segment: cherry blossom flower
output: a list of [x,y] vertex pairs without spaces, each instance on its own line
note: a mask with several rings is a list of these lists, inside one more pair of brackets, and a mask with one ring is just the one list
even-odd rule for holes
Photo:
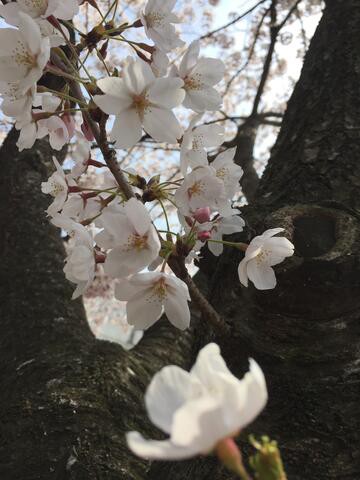
[[24,13],[19,12],[19,29],[8,28],[0,29],[0,80],[7,82],[18,82],[19,92],[25,92],[35,84],[39,80],[43,73],[44,68],[49,59],[50,53],[50,44],[48,38],[42,38],[39,27],[31,17]]
[[138,432],[129,432],[126,437],[130,449],[138,456],[149,459],[178,460],[211,453],[220,441],[235,436],[258,416],[266,404],[268,398],[266,384],[262,370],[254,360],[250,359],[250,369],[240,381],[228,369],[217,345],[211,342],[199,352],[196,363],[189,373],[176,366],[167,366],[155,375],[146,391],[145,400],[146,407],[150,420],[159,428],[169,435],[169,439],[161,441],[147,440]]
[[[27,101],[26,106],[29,110],[25,110],[22,114],[18,111],[15,127],[20,130],[20,133],[17,145],[20,151],[26,148],[31,148],[36,140],[49,135],[49,141],[52,148],[59,151],[70,139],[69,129],[71,129],[71,123],[66,123],[59,117],[55,115],[47,118],[36,119],[36,114],[49,113],[54,113],[61,103],[61,99],[49,93],[36,94],[32,93],[35,86],[26,93],[30,97]],[[12,103],[6,112],[16,114],[25,100],[21,98],[17,104]],[[32,104],[43,108],[31,110],[30,99],[32,99]],[[9,105],[6,102],[6,107]]]
[[192,215],[198,208],[208,207],[214,210],[219,211],[222,215],[227,216],[232,214],[232,209],[226,195],[223,181],[216,176],[216,170],[209,165],[204,167],[198,167],[189,174],[185,175],[183,183],[176,191],[174,199],[178,208],[183,215]]
[[188,128],[184,133],[181,145],[180,162],[180,169],[183,174],[187,174],[188,167],[194,168],[201,166],[208,165],[207,154],[206,150],[207,148],[220,146],[223,142],[224,131],[224,127],[214,124],[195,127],[195,124],[198,122],[202,115],[196,115],[190,123]]
[[66,123],[57,115],[54,115],[48,118],[39,120],[37,123],[42,133],[42,137],[45,130],[49,137],[49,141],[50,145],[53,149],[58,151],[62,149],[65,144],[69,143],[70,137],[68,127]]
[[154,42],[157,47],[165,52],[172,50],[185,44],[178,36],[172,23],[179,23],[179,19],[172,11],[176,3],[176,0],[148,0],[146,5],[144,11],[140,13],[140,18],[145,30],[146,35]]
[[140,271],[146,267],[158,256],[161,245],[156,231],[151,221],[151,218],[145,206],[138,200],[133,198],[129,200],[117,210],[114,211],[110,208],[104,209],[100,220],[104,230],[98,234],[95,238],[97,245],[105,249],[111,249],[107,256],[104,265],[104,272],[114,278],[124,277]]
[[73,238],[74,243],[68,256],[65,261],[64,273],[67,279],[71,282],[77,284],[77,286],[72,296],[72,299],[77,298],[87,290],[93,281],[95,276],[95,270],[96,264],[93,245],[93,239],[91,233],[82,225],[60,214],[55,214],[51,221],[54,225],[63,229]]
[[35,97],[36,87],[34,86],[25,91],[20,90],[18,82],[9,83],[5,82],[0,82],[0,93],[3,98],[3,101],[1,107],[4,114],[15,119],[19,126],[23,123],[28,123],[31,119],[31,113],[33,101]]
[[79,9],[78,0],[18,0],[15,2],[11,2],[1,6],[0,9],[0,15],[4,17],[5,21],[10,24],[15,26],[19,25],[20,17],[19,13],[25,13],[35,20],[45,19],[51,16],[64,20],[70,20],[78,13]]
[[182,129],[171,109],[180,104],[184,97],[183,80],[173,78],[156,78],[149,65],[141,59],[136,60],[129,58],[124,70],[124,75],[122,79],[115,77],[108,77],[100,80],[96,83],[105,95],[94,95],[94,102],[106,113],[116,115],[112,131],[110,136],[111,140],[116,142],[116,148],[131,148],[140,140],[143,127],[146,132],[158,142],[176,143],[182,135]]
[[145,273],[138,273],[126,279],[122,279],[116,287],[115,296],[118,300],[127,301],[127,320],[130,325],[134,325],[136,329],[146,329],[153,325],[161,316],[165,312],[168,319],[173,325],[181,330],[188,328],[190,321],[190,312],[187,303],[190,299],[188,288],[186,284],[175,276],[160,272],[149,272]]
[[64,172],[59,163],[55,157],[53,157],[53,161],[55,165],[56,170],[49,178],[47,182],[42,182],[41,187],[42,192],[46,194],[50,194],[54,199],[53,203],[48,207],[47,212],[49,215],[53,216],[62,209],[65,202],[67,198],[68,192],[68,184],[67,179]]
[[233,160],[236,152],[236,148],[231,148],[219,154],[216,158],[210,165],[216,170],[216,176],[223,181],[227,197],[231,199],[238,191],[240,187],[239,183],[242,176],[243,172],[242,168],[236,164],[235,164]]
[[77,194],[72,194],[68,196],[68,197],[62,208],[62,214],[78,222],[94,218],[100,214],[102,208],[101,199],[97,197],[93,198],[86,198],[85,196]]
[[238,266],[238,271],[240,282],[247,288],[249,278],[258,290],[274,289],[276,285],[276,279],[274,271],[272,267],[282,262],[285,258],[293,255],[294,251],[294,246],[286,237],[275,237],[273,236],[285,230],[282,228],[276,228],[265,231],[263,234],[252,239],[245,253],[245,256]]
[[[71,20],[80,8],[77,0],[67,0],[63,1],[55,0],[18,0],[15,2],[10,2],[4,5],[0,5],[0,15],[3,16],[6,22],[11,25],[18,26],[20,21],[20,17],[19,13],[24,13],[30,16],[38,25],[42,36],[49,38],[51,47],[56,47],[66,43],[64,37],[46,18],[53,16],[59,19],[66,20]],[[64,28],[63,33],[69,38],[68,30]]]
[[221,60],[210,58],[199,58],[200,50],[200,41],[193,41],[190,45],[182,60],[178,70],[174,66],[170,75],[178,76],[184,80],[184,87],[186,94],[183,104],[186,108],[190,108],[196,112],[203,112],[207,110],[214,111],[220,108],[222,101],[220,94],[212,87],[220,82],[224,75],[225,66]]

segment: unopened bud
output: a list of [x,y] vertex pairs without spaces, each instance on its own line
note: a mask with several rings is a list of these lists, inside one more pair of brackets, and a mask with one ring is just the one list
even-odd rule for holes
[[197,235],[198,240],[204,242],[210,239],[211,237],[211,232],[209,231],[199,231]]
[[211,211],[209,207],[204,207],[202,208],[198,208],[193,215],[194,218],[197,222],[202,224],[203,223],[209,222],[210,220]]
[[251,480],[245,469],[242,459],[242,455],[238,447],[233,438],[225,438],[219,442],[216,446],[215,450],[218,457],[221,462],[231,471],[238,474],[243,480]]

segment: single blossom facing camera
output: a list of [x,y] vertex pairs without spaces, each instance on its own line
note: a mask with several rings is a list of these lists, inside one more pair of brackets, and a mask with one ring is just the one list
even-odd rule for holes
[[265,231],[263,234],[252,239],[245,253],[245,256],[239,265],[238,271],[240,282],[247,288],[249,278],[258,290],[266,290],[275,288],[277,283],[275,273],[272,267],[280,263],[286,258],[292,256],[294,252],[294,246],[286,237],[274,237],[279,233],[283,232],[284,228],[276,228]]
[[118,284],[115,291],[115,297],[119,300],[127,302],[126,310],[128,323],[136,327],[136,329],[146,329],[151,326],[165,313],[168,319],[173,325],[181,330],[185,330],[190,325],[190,313],[188,305],[190,298],[188,288],[184,282],[176,277],[162,272],[149,272],[145,273],[138,273],[126,279],[122,279]]

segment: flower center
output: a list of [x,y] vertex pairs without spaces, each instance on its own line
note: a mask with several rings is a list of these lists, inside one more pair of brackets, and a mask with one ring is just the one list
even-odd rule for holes
[[224,180],[226,176],[227,177],[229,173],[227,168],[226,167],[222,167],[216,171],[216,177],[222,179],[220,180]]
[[158,300],[162,301],[166,298],[167,294],[167,290],[166,283],[164,278],[162,278],[156,282],[153,287],[153,294]]
[[148,29],[149,28],[154,28],[163,26],[165,17],[165,15],[158,12],[152,12],[146,16],[146,21]]
[[270,255],[270,251],[263,249],[262,249],[256,257],[256,261],[257,265],[262,265],[260,264],[265,263]]
[[13,52],[13,55],[16,63],[20,66],[24,66],[29,69],[33,68],[36,66],[37,62],[36,57],[30,53],[22,42],[18,41],[18,42]]
[[45,13],[48,5],[48,2],[45,0],[21,0],[19,3],[26,9],[31,13],[37,15],[35,16],[39,16]]
[[63,185],[53,180],[49,180],[51,191],[49,192],[51,196],[55,197],[64,191],[65,189]]
[[190,199],[194,196],[200,195],[204,190],[204,186],[202,182],[201,181],[197,181],[187,190],[189,199]]
[[148,110],[151,104],[146,93],[141,95],[134,95],[133,98],[133,105],[137,112],[140,117],[143,117],[144,113]]
[[203,135],[196,135],[198,136],[194,136],[193,141],[193,150],[198,151],[203,149],[204,145],[204,139]]
[[148,247],[148,239],[147,235],[142,236],[137,234],[133,234],[128,237],[127,248],[127,250],[131,250],[134,249],[138,251],[140,251]]
[[203,84],[201,80],[201,75],[198,73],[195,74],[190,76],[186,76],[183,80],[184,80],[184,87],[182,87],[186,90],[201,90],[203,86]]

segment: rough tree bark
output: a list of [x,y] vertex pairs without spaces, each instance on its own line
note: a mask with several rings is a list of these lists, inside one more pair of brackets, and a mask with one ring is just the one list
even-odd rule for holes
[[[251,430],[266,433],[280,441],[289,480],[355,480],[360,478],[359,388],[360,242],[359,204],[360,108],[360,0],[328,0],[323,17],[309,49],[301,77],[290,100],[282,128],[268,167],[261,181],[255,202],[244,211],[249,229],[238,239],[246,240],[267,228],[283,226],[296,245],[296,256],[277,269],[278,286],[274,291],[264,292],[241,288],[235,271],[242,254],[231,251],[217,260],[207,255],[202,265],[212,302],[233,326],[231,337],[217,339],[232,370],[239,375],[245,370],[247,356],[254,356],[265,370],[270,394],[269,406]],[[144,417],[142,394],[152,374],[167,362],[188,366],[200,345],[212,338],[195,319],[195,329],[183,335],[163,324],[148,333],[140,346],[128,354],[116,346],[94,340],[85,324],[81,305],[69,301],[71,289],[64,281],[61,270],[62,256],[61,240],[44,219],[45,200],[38,193],[39,183],[45,175],[49,152],[41,143],[30,153],[20,155],[15,151],[13,132],[0,151],[2,170],[0,181],[1,283],[1,334],[0,477],[6,479],[125,479],[178,480],[186,478],[200,480],[233,478],[209,458],[178,463],[142,462],[128,453],[122,436],[127,429],[138,428],[146,434],[154,433]]]

